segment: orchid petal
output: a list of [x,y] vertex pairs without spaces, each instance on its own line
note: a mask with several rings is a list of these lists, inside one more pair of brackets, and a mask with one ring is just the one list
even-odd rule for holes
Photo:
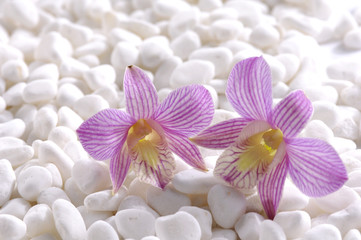
[[244,60],[236,64],[229,75],[226,93],[227,98],[235,110],[244,118],[252,120],[262,120],[267,121],[271,118],[272,102],[271,72],[269,67],[262,57],[252,57]]
[[77,129],[77,133],[80,141],[86,151],[94,158],[98,160],[105,160],[110,158],[117,154],[120,150],[126,138],[129,129],[134,122],[134,120],[126,113],[122,111],[115,109],[106,109],[99,112],[81,124],[81,126]]
[[126,105],[126,111],[137,120],[142,119],[149,118],[153,113],[155,108],[158,106],[159,102],[157,92],[153,84],[147,75],[139,68],[135,66],[128,66],[125,72],[124,77],[124,90]]
[[208,148],[217,149],[222,149],[226,148],[232,144],[240,134],[243,129],[250,121],[242,118],[234,118],[236,119],[231,119],[223,121],[205,129],[196,136],[191,138],[191,141],[195,143],[200,146]]
[[263,179],[258,182],[258,192],[264,209],[268,218],[273,219],[276,213],[282,196],[283,188],[287,174],[288,165],[286,160],[284,159],[279,161],[277,165],[270,171],[266,173]]
[[166,133],[165,132],[166,138],[167,136],[169,146],[172,151],[188,164],[193,167],[202,170],[207,170],[205,163],[197,146],[194,144],[189,140],[187,138],[172,134]]
[[335,191],[343,185],[347,179],[347,173],[344,164],[334,149],[328,144],[322,140],[309,138],[294,138],[296,139],[287,140],[287,155],[289,163],[289,171],[291,178],[297,187],[305,194],[312,197],[320,197],[326,195]]
[[155,143],[150,141],[146,143],[151,150],[145,149],[133,148],[130,153],[131,157],[133,161],[133,167],[134,171],[138,174],[139,179],[144,182],[157,186],[163,189],[169,183],[172,178],[174,174],[175,167],[175,163],[173,155],[168,146],[164,138],[159,142]]
[[213,101],[210,94],[207,89],[200,85],[192,85],[180,88],[170,93],[166,99],[161,103],[152,117],[156,121],[161,124],[165,131],[176,133],[189,137],[196,134],[209,125],[213,117],[214,111]]
[[312,115],[313,111],[312,103],[310,101],[305,95],[302,90],[296,90],[289,94],[275,106],[273,113],[273,122],[277,127],[281,129],[283,133],[286,138],[291,138],[297,136],[305,126]]
[[113,185],[113,192],[116,193],[122,185],[127,175],[131,162],[127,149],[126,144],[124,144],[121,150],[115,155],[114,155],[110,161],[110,174]]

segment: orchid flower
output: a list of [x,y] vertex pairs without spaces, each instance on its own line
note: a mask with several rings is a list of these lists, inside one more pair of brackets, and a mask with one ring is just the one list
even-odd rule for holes
[[110,159],[110,173],[113,186],[113,192],[117,192],[123,183],[131,166],[141,180],[154,185],[163,189],[172,178],[175,167],[173,153],[177,154],[180,158],[193,167],[202,170],[207,170],[199,150],[195,144],[190,141],[189,137],[195,135],[210,124],[214,111],[212,99],[208,91],[203,86],[193,85],[180,88],[170,93],[166,99],[160,103],[158,97],[157,92],[151,81],[141,69],[135,66],[128,66],[125,72],[124,79],[124,92],[126,103],[126,112],[116,109],[106,109],[99,112],[84,122],[77,130],[80,142],[86,151],[94,158],[98,160]]
[[327,143],[319,139],[305,138],[296,138],[311,117],[313,110],[312,104],[300,89],[292,92],[282,100],[272,109],[272,96],[271,75],[269,67],[262,57],[254,57],[242,61],[236,64],[230,74],[226,91],[226,95],[232,106],[242,117],[221,122],[206,129],[191,140],[200,146],[217,149],[225,149],[218,159],[213,173],[238,189],[250,189],[257,186],[260,199],[266,214],[269,218],[274,219],[282,194],[285,179],[288,172],[296,186],[304,193],[309,196],[318,197],[326,195],[339,189],[347,179],[346,169],[336,151]]

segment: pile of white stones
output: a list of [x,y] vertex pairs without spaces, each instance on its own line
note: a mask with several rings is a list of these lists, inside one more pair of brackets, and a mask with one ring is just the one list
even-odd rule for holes
[[[357,1],[303,0],[58,0],[1,0],[0,6],[0,240],[55,240],[135,239],[148,240],[227,240],[271,240],[275,239],[340,240],[360,240],[361,220],[361,124],[361,4]],[[140,182],[131,172],[117,194],[112,195],[108,163],[92,160],[79,143],[75,131],[82,122],[104,108],[124,108],[122,82],[125,66],[135,64],[146,70],[157,88],[161,100],[173,89],[193,83],[203,84],[210,92],[217,107],[213,123],[237,116],[226,100],[225,89],[229,72],[235,63],[245,58],[262,54],[271,67],[273,79],[273,92],[276,101],[294,89],[303,89],[314,105],[313,118],[301,135],[325,140],[335,147],[347,167],[350,180],[338,191],[323,198],[310,198],[301,193],[291,182],[287,180],[278,213],[273,221],[265,219],[257,191],[242,193],[227,186],[211,174],[220,151],[201,149],[210,172],[205,173],[194,170],[177,158],[176,174],[172,182],[164,191]]]

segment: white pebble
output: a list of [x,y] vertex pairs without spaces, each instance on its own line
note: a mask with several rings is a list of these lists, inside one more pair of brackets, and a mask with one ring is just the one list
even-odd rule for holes
[[12,86],[6,90],[6,91],[3,95],[3,97],[5,101],[7,106],[17,106],[23,104],[24,101],[22,96],[27,83],[21,82]]
[[[72,169],[72,176],[81,191],[87,194],[90,194],[102,190],[109,188],[111,184],[109,172],[107,165],[101,162],[93,160],[80,160],[75,163]],[[85,168],[88,171],[84,171]]]
[[215,228],[212,233],[212,240],[237,240],[237,235],[233,230],[229,229],[225,229]]
[[117,193],[113,194],[111,190],[105,190],[93,193],[87,196],[84,200],[84,206],[88,209],[95,211],[115,211],[117,210],[119,205],[123,198],[127,195],[127,191],[125,187],[121,187]]
[[163,60],[155,73],[154,80],[154,82],[153,82],[157,89],[161,90],[161,89],[170,87],[170,85],[169,81],[174,69],[182,63],[182,61],[179,57],[175,56],[173,56]]
[[4,204],[0,210],[0,214],[9,214],[14,216],[20,219],[23,219],[25,215],[31,207],[30,203],[24,199],[22,198],[13,198]]
[[315,101],[314,103],[313,101],[314,112],[312,118],[313,119],[315,119],[323,121],[329,128],[333,129],[341,119],[341,117],[338,113],[339,110],[335,104],[327,101]]
[[14,190],[16,177],[10,162],[6,159],[1,159],[0,162],[0,206],[2,206],[9,200],[11,195],[13,191]]
[[357,28],[358,25],[356,21],[351,14],[347,11],[342,11],[342,13],[333,21],[335,21],[334,26],[334,37],[339,38],[343,38],[347,32],[348,32],[356,28]]
[[361,49],[361,30],[360,28],[356,28],[346,33],[343,39],[343,44],[344,44],[346,48],[353,49],[357,49],[355,50]]
[[334,226],[330,224],[320,224],[306,232],[303,238],[303,240],[342,240],[342,238],[339,230]]
[[82,62],[78,60],[71,57],[64,57],[61,62],[59,69],[60,75],[63,77],[68,77],[81,78],[83,75],[83,73],[89,70],[89,66]]
[[266,12],[268,7],[264,4],[260,2],[246,1],[231,1],[226,3],[224,6],[227,7],[231,7],[237,10],[238,11],[239,19],[242,22],[247,26],[252,27],[256,26],[261,20],[262,14]]
[[208,197],[207,201],[215,221],[217,224],[224,228],[229,228],[233,227],[238,219],[245,213],[246,209],[246,199],[242,193],[233,188],[219,184],[214,186],[209,190]]
[[210,62],[202,60],[191,60],[177,66],[173,72],[170,78],[170,87],[175,88],[192,84],[207,84],[215,75],[215,69],[214,65]]
[[333,137],[329,142],[336,151],[339,155],[340,154],[350,151],[357,149],[355,148],[357,147],[355,142],[351,140],[343,138],[337,137]]
[[83,73],[83,77],[87,83],[89,87],[93,90],[109,85],[115,82],[115,80],[116,74],[114,69],[111,65],[103,64],[105,65],[100,65],[89,70]]
[[41,192],[46,189],[52,186],[52,176],[49,171],[45,168],[40,166],[32,166],[30,167],[25,169],[21,171],[17,179],[17,183],[18,183],[17,187],[20,195],[25,199],[31,201],[35,201]]
[[223,42],[231,40],[236,39],[241,35],[244,28],[242,22],[237,20],[227,19],[222,19],[220,20],[215,21],[211,24],[211,28],[210,30],[214,39],[220,42]]
[[361,107],[359,103],[361,100],[361,87],[357,86],[351,86],[353,87],[348,87],[342,90],[341,94],[341,98],[344,103],[348,105],[356,108],[361,111]]
[[272,79],[272,83],[273,85],[279,82],[281,82],[285,81],[286,69],[284,65],[276,58],[270,55],[265,54],[264,57],[270,68],[271,72]]
[[88,119],[89,118],[100,111],[104,109],[109,108],[109,104],[108,103],[105,99],[98,95],[86,95],[75,102],[73,107],[76,112],[84,119]]
[[287,238],[290,239],[301,238],[307,230],[308,231],[311,227],[311,219],[307,212],[303,211],[291,211],[289,212],[281,212],[276,215],[274,219],[274,220],[283,230]]
[[88,228],[87,232],[87,236],[86,239],[89,240],[97,240],[101,239],[114,240],[118,240],[119,238],[116,231],[114,229],[110,224],[104,221],[100,220],[95,222]]
[[186,60],[192,52],[201,47],[201,44],[199,36],[194,32],[192,31],[188,31],[178,36],[174,39],[172,41],[170,45],[171,48],[176,56],[180,57],[182,60]]
[[262,216],[257,213],[251,212],[245,214],[236,222],[235,226],[235,230],[241,239],[258,240],[259,238],[260,227],[262,222],[264,219]]
[[[183,240],[201,240],[201,229],[196,219],[191,214],[181,211],[172,215],[160,217],[155,221],[155,230],[158,237],[162,240],[171,239],[178,240],[182,239]],[[173,226],[177,226],[176,228]]]
[[221,0],[200,0],[198,3],[198,7],[203,11],[210,11],[216,9],[221,8],[223,3],[222,2]]
[[350,230],[354,228],[359,229],[361,226],[361,215],[360,200],[354,202],[348,206],[337,212],[332,213],[327,219],[327,223],[336,226],[339,231],[340,231],[342,235],[344,235]]
[[206,240],[211,238],[212,234],[212,216],[210,212],[201,208],[196,207],[192,206],[184,206],[179,209],[179,211],[181,211],[186,212],[190,214],[196,219],[199,224],[201,231],[201,240]]
[[31,71],[28,79],[29,83],[31,81],[43,79],[47,79],[51,80],[56,81],[59,79],[59,71],[57,65],[53,63],[47,63],[49,64],[44,64],[38,67]]
[[146,195],[148,190],[152,185],[149,184],[139,180],[139,178],[133,178],[135,179],[129,178],[129,180],[127,178],[126,181],[130,181],[131,181],[128,188],[129,192],[129,195],[135,195],[141,197],[145,200],[146,200]]
[[114,28],[110,31],[109,36],[109,40],[112,45],[115,45],[120,42],[126,42],[134,44],[136,46],[140,45],[142,43],[142,39],[140,37],[133,33],[124,29],[120,28]]
[[328,79],[323,81],[323,85],[327,86],[331,86],[335,88],[340,96],[342,90],[348,87],[352,87],[353,85],[353,83],[347,80],[337,79]]
[[59,30],[60,34],[66,38],[76,47],[83,45],[90,41],[90,40],[93,36],[93,31],[88,27],[79,24],[75,24],[70,22],[65,22],[60,25],[60,26]]
[[57,165],[55,165],[51,163],[47,163],[49,164],[45,164],[45,168],[51,173],[52,177],[52,186],[55,187],[62,188],[63,184],[62,176],[61,176],[60,172],[56,166]]
[[259,24],[253,28],[249,38],[250,43],[251,43],[261,48],[268,48],[273,46],[277,44],[280,40],[280,33],[275,27],[270,24],[266,23],[261,23]]
[[127,238],[141,239],[143,237],[155,234],[155,218],[153,215],[146,211],[138,209],[127,209],[116,212],[118,213],[115,216],[115,220],[118,231],[122,237]]
[[0,228],[0,239],[13,240],[23,239],[25,237],[26,233],[26,225],[24,222],[17,218],[11,215],[7,214],[1,214],[0,217],[0,223],[1,221]]
[[170,2],[166,0],[158,0],[157,2],[156,0],[153,6],[153,9],[156,15],[157,14],[159,17],[164,18],[169,18],[173,16],[175,14],[182,11],[188,10],[190,7],[188,3],[183,1],[177,0]]
[[338,93],[336,89],[334,87],[330,86],[320,86],[316,87],[312,86],[314,87],[308,87],[304,88],[304,91],[309,100],[313,102],[318,101],[328,101],[332,103],[336,104],[336,103],[338,99]]
[[329,141],[330,139],[334,137],[334,135],[332,131],[323,121],[319,120],[311,120],[306,126],[304,129],[304,131],[302,133],[303,136],[311,138],[317,138],[325,141]]
[[73,204],[63,199],[58,199],[53,203],[52,207],[54,218],[56,228],[58,232],[62,239],[77,240],[81,239],[85,239],[86,235],[86,229],[85,224],[79,211],[75,208]]
[[56,100],[59,106],[62,106],[73,107],[74,103],[85,95],[83,93],[76,85],[68,83],[66,83],[59,87],[58,93],[56,97]]
[[344,237],[343,239],[346,240],[361,240],[361,235],[359,230],[355,229],[351,229],[351,230],[347,232],[347,233]]
[[290,180],[286,179],[283,191],[283,193],[279,206],[278,210],[281,211],[288,211],[301,210],[305,208],[308,204],[309,200],[309,197],[302,193]]
[[20,82],[24,82],[28,76],[29,75],[29,71],[27,66],[24,61],[18,60],[10,60],[6,62],[1,66],[1,77],[11,82],[15,83]]
[[224,19],[228,19],[237,20],[238,16],[238,13],[236,9],[229,7],[221,7],[223,8],[218,8],[213,10],[210,14],[209,19],[210,17],[210,21],[215,22],[213,21]]
[[33,157],[34,153],[34,149],[30,146],[26,145],[24,141],[20,139],[12,137],[3,137],[1,138],[0,139],[0,159],[8,159],[13,167],[16,167],[31,159]]
[[0,113],[4,111],[6,108],[6,103],[3,97],[1,95],[0,98]]
[[[336,137],[339,137],[348,139],[353,140],[357,140],[359,136],[358,127],[358,123],[354,121],[355,120],[350,117],[347,117],[347,115],[345,115],[344,119],[341,121],[335,126],[333,130]],[[345,110],[344,112],[347,114],[347,113]]]
[[[328,65],[326,69],[328,77],[332,79],[343,79],[348,80],[354,82],[359,75],[359,70],[361,67],[361,63],[357,61],[349,59],[345,59],[335,60]],[[341,95],[341,100],[342,98],[342,93]]]
[[74,205],[74,206],[78,207],[84,204],[84,200],[87,195],[81,191],[73,178],[72,177],[67,179],[64,185],[64,189],[67,195],[71,200],[71,201]]
[[26,126],[23,120],[19,119],[13,119],[9,121],[4,123],[0,123],[0,137],[17,137],[19,138],[24,134]]
[[77,136],[75,132],[69,128],[67,127],[61,126],[60,126],[53,128],[50,132],[48,138],[48,140],[52,141],[57,144],[60,148],[64,148],[64,147],[69,141],[73,141],[77,139]]
[[163,60],[171,56],[172,51],[169,47],[169,40],[166,38],[161,36],[157,36],[157,37],[148,38],[140,45],[139,50],[139,58],[141,63],[145,68],[152,69],[156,69],[160,64]]
[[158,26],[154,24],[148,22],[144,20],[139,19],[135,19],[129,18],[128,20],[124,21],[121,22],[121,26],[128,30],[129,30],[136,34],[142,38],[146,39],[155,36],[159,36],[160,30]]
[[296,55],[287,53],[283,53],[285,54],[280,54],[276,56],[276,59],[282,63],[285,67],[286,70],[284,80],[286,82],[290,81],[295,75],[299,69],[301,64],[300,60]]
[[66,154],[75,162],[81,160],[88,159],[89,157],[88,153],[85,151],[82,145],[78,140],[73,140],[75,141],[71,141],[66,144],[63,149]]
[[5,62],[12,59],[18,59],[22,60],[24,55],[21,51],[16,48],[4,43],[0,42],[0,65],[1,65]]
[[57,93],[57,83],[51,80],[47,80],[43,79],[45,80],[35,80],[31,82],[24,88],[23,97],[24,101],[27,103],[37,103],[42,102],[49,101],[55,97]]
[[55,225],[53,215],[51,209],[48,205],[44,204],[39,204],[38,202],[38,204],[31,207],[24,217],[24,219],[23,220],[27,227],[27,234],[29,237],[33,237],[49,232],[53,232],[55,229]]
[[150,213],[156,218],[160,217],[159,216],[159,214],[152,209],[152,208],[147,205],[145,201],[141,197],[134,195],[129,195],[123,199],[119,205],[118,210],[118,211],[128,209],[139,209],[144,210]]
[[265,220],[260,224],[260,227],[259,240],[285,240],[287,239],[285,234],[281,227],[274,221],[268,220],[269,219]]
[[361,187],[361,169],[357,169],[359,170],[355,170],[349,173],[347,183],[346,181],[345,186],[347,186],[351,188]]
[[58,121],[58,119],[57,115],[53,109],[46,107],[42,107],[37,113],[34,120],[33,127],[33,134],[40,139],[45,140],[48,136],[50,132],[56,125]]
[[111,63],[114,68],[118,70],[123,70],[128,66],[133,65],[137,65],[138,61],[139,54],[139,50],[137,48],[133,43],[127,42],[120,42],[118,43],[117,43],[112,52],[111,57]]
[[282,82],[277,82],[273,87],[272,91],[273,95],[273,98],[283,98],[290,92],[290,88],[289,87],[286,83]]
[[80,46],[75,50],[74,55],[80,60],[82,57],[91,55],[96,56],[101,56],[101,55],[106,53],[109,49],[108,43],[106,41],[100,40],[98,41],[93,41]]
[[58,111],[59,125],[67,127],[73,130],[75,130],[80,126],[83,121],[82,118],[71,109],[69,107],[63,106],[65,107],[61,107]]
[[58,199],[62,199],[66,200],[70,202],[70,200],[66,194],[63,189],[56,187],[51,187],[42,191],[39,195],[37,199],[37,203],[41,204],[45,204],[51,207],[54,202]]
[[22,0],[17,0],[13,1],[5,1],[2,7],[6,19],[14,23],[16,26],[21,27],[32,29],[38,25],[39,21],[39,16],[38,9],[34,2]]
[[100,64],[100,60],[99,59],[96,55],[92,54],[87,54],[89,55],[86,55],[79,57],[78,58],[79,61],[89,66],[90,67],[94,67],[99,65]]
[[173,15],[170,20],[168,26],[168,33],[172,40],[173,39],[188,30],[192,30],[197,24],[200,20],[200,13],[199,9],[195,8],[192,8],[194,9],[182,11]]

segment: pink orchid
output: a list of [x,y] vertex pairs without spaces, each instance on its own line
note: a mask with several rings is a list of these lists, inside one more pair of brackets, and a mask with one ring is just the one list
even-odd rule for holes
[[163,189],[171,179],[175,168],[173,152],[191,166],[201,170],[206,170],[205,164],[197,146],[187,138],[195,135],[210,124],[214,111],[212,99],[209,93],[203,86],[193,85],[180,88],[170,93],[166,99],[160,103],[155,87],[147,76],[139,67],[129,66],[126,70],[124,78],[124,91],[126,103],[126,112],[115,109],[104,109],[84,122],[77,130],[80,141],[86,151],[94,158],[98,160],[110,159],[110,173],[113,185],[113,191],[117,192],[124,181],[131,165],[141,180],[150,183]]
[[313,110],[312,105],[301,89],[292,92],[282,100],[272,109],[272,96],[271,75],[269,67],[262,57],[254,57],[242,61],[235,65],[230,74],[226,91],[226,95],[232,106],[242,117],[221,122],[204,130],[191,140],[197,144],[204,147],[219,149],[225,149],[217,161],[214,174],[220,177],[233,186],[240,189],[250,189],[257,186],[259,195],[266,214],[269,218],[274,219],[282,194],[285,178],[288,173],[296,186],[308,196],[319,197],[332,193],[341,187],[347,179],[347,175],[345,167],[335,150],[327,143],[321,140],[309,138],[296,138],[311,117]]

